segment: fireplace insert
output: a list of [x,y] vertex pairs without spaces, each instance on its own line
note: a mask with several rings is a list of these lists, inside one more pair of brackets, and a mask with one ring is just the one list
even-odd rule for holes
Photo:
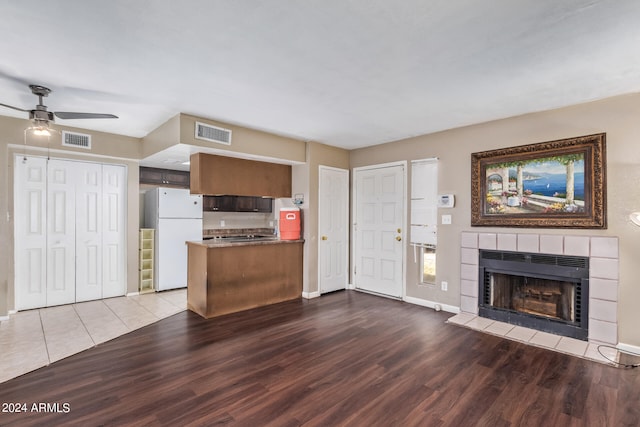
[[479,269],[479,316],[484,317],[534,329],[584,340],[588,339],[588,301],[589,279],[589,258],[581,257],[502,251],[480,250]]

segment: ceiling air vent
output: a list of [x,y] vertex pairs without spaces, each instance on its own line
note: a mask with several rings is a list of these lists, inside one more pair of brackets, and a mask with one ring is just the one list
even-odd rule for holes
[[218,127],[198,122],[196,122],[195,131],[195,138],[208,141],[227,145],[231,145],[231,130]]
[[77,133],[64,131],[62,133],[62,145],[64,146],[82,148],[87,149],[91,149],[91,135]]

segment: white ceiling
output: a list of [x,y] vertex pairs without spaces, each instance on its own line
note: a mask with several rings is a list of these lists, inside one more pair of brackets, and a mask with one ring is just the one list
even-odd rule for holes
[[[33,82],[55,90],[45,101],[51,111],[111,112],[121,117],[116,120],[58,120],[60,124],[138,137],[142,137],[179,112],[351,149],[530,112],[545,110],[640,90],[640,0],[330,0],[308,1],[280,0],[136,0],[36,0],[26,1],[0,0],[0,102],[31,110],[38,100],[25,85]],[[23,113],[0,107],[0,114],[24,117]]]

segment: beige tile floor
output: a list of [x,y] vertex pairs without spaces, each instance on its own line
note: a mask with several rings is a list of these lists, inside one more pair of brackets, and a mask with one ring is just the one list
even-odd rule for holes
[[[600,347],[600,352],[598,350],[598,344],[560,336],[523,327],[509,324],[481,317],[468,313],[460,313],[448,319],[447,322],[475,330],[484,332],[503,337],[509,339],[548,349],[607,364],[614,365],[610,360],[619,361],[619,351],[610,347]],[[601,356],[601,351],[606,357]]]
[[125,297],[121,297],[19,312],[10,316],[9,320],[0,322],[0,383],[34,370],[122,335],[177,313],[186,309],[186,289],[176,290]]

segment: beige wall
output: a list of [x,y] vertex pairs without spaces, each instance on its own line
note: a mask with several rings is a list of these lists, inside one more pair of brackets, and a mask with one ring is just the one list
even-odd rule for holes
[[139,183],[138,161],[141,151],[141,143],[139,139],[59,126],[54,127],[60,130],[69,130],[92,135],[92,147],[90,151],[78,148],[62,147],[60,135],[52,135],[48,145],[46,139],[30,136],[27,140],[27,146],[24,145],[24,129],[30,125],[30,121],[0,116],[0,161],[3,166],[0,187],[0,209],[3,219],[0,223],[0,301],[0,316],[6,316],[9,310],[14,310],[14,300],[13,267],[14,263],[13,212],[13,163],[15,154],[48,155],[55,158],[74,159],[101,163],[127,165],[127,241],[126,245],[127,255],[127,292],[135,292],[138,288],[137,272],[138,268],[137,261],[138,243],[137,239],[139,200],[138,193]]
[[[204,150],[215,150],[215,154],[232,156],[269,158],[279,160],[288,163],[304,162],[306,153],[305,148],[305,143],[302,141],[265,132],[183,114],[179,114],[166,122],[143,138],[143,158],[152,155],[179,143],[196,147],[200,147]],[[196,121],[232,130],[232,144],[228,145],[213,143],[195,138],[195,125]]]
[[180,143],[210,148],[213,144],[195,138],[195,122],[197,121],[232,130],[232,144],[228,146],[221,144],[215,144],[215,148],[233,153],[239,153],[284,160],[296,162],[305,162],[305,145],[303,141],[298,140],[261,131],[200,118],[184,114],[180,114]]
[[[452,225],[438,225],[437,282],[449,281],[448,292],[441,292],[438,287],[419,285],[418,266],[413,262],[412,249],[407,246],[407,296],[459,306],[460,260],[460,235],[462,231],[536,233],[599,236],[614,236],[619,238],[620,264],[618,317],[620,343],[640,346],[640,311],[637,306],[640,299],[640,286],[637,281],[640,276],[640,228],[631,224],[628,218],[629,213],[640,210],[640,124],[640,94],[633,94],[542,113],[531,114],[414,138],[387,144],[351,151],[351,168],[400,160],[411,160],[430,157],[439,157],[438,182],[439,194],[453,193],[457,199],[454,209],[439,209],[439,215],[452,214]],[[607,136],[607,192],[608,230],[576,230],[487,228],[470,226],[471,153],[475,152],[591,134],[605,132]]]

